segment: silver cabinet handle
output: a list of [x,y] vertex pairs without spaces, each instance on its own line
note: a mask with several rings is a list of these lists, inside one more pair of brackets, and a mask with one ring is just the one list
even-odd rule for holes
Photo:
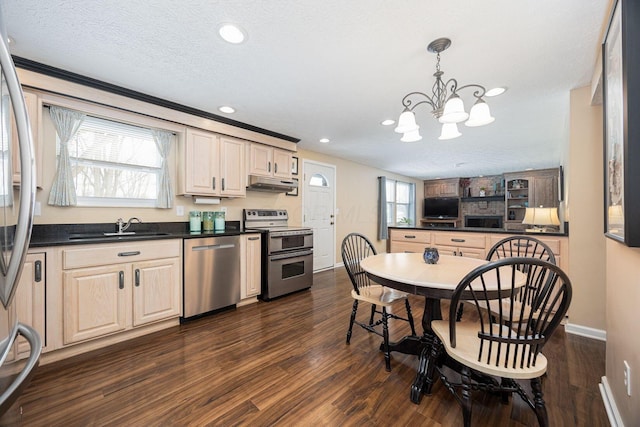
[[38,260],[38,261],[35,262],[34,270],[35,268],[34,275],[35,276],[34,278],[35,282],[40,282],[42,279],[42,262]]
[[414,239],[417,237],[414,235],[405,235],[404,238],[410,239]]
[[268,172],[271,172],[271,162],[268,162]]
[[255,240],[259,240],[261,238],[257,237],[249,237],[248,240],[255,241]]
[[224,191],[225,189],[225,178],[222,178],[221,181],[221,190]]
[[216,186],[215,182],[216,178],[214,176],[212,179],[212,189],[215,190]]
[[274,163],[274,173],[277,173],[278,166],[277,163]]
[[135,269],[135,286],[138,287],[140,286],[140,269]]
[[124,271],[119,271],[119,280],[118,278],[119,284],[119,289],[124,289]]
[[515,244],[514,245],[514,246],[519,247],[529,247],[534,246],[530,243],[523,244],[521,243],[517,243]]
[[467,241],[465,239],[453,238],[450,240],[453,242],[463,242]]
[[122,252],[118,253],[119,258],[120,257],[124,257],[140,255],[142,253],[139,251],[129,251],[127,252]]

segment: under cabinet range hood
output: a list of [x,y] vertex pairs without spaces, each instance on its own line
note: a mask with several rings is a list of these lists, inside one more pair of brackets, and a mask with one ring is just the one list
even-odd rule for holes
[[280,192],[290,192],[296,189],[298,185],[297,181],[277,178],[249,175],[249,183],[247,187],[248,190],[259,191],[282,193]]

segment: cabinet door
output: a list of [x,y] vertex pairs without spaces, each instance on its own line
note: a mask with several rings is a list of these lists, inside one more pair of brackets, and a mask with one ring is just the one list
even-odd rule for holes
[[219,181],[220,170],[219,151],[219,137],[212,133],[200,131],[188,128],[186,132],[185,147],[185,190],[187,194],[208,195],[219,195],[221,184]]
[[[46,349],[45,308],[45,257],[45,253],[36,253],[27,255],[11,309],[11,314],[17,321],[30,326],[36,330],[40,337],[43,345],[43,349]],[[17,359],[28,357],[30,353],[30,347],[27,341],[23,337],[19,337],[17,345]]]
[[241,270],[243,273],[241,276],[241,299],[251,297],[260,294],[261,288],[261,235],[245,235],[242,237],[241,260]]
[[442,180],[440,187],[440,197],[459,197],[459,178],[453,178],[451,179]]
[[181,304],[180,298],[181,294],[181,266],[179,258],[165,259],[133,263],[133,326],[138,326],[156,321],[179,316]]
[[127,325],[127,301],[131,301],[131,270],[130,265],[113,265],[109,266],[79,269],[63,272],[63,339],[64,345],[74,343],[124,330]]
[[395,253],[401,253],[405,252],[410,253],[423,253],[425,248],[429,245],[422,243],[411,242],[399,241],[391,241],[390,248],[390,252]]
[[547,176],[543,177],[536,177],[533,184],[532,195],[530,195],[531,200],[530,207],[557,207],[559,203],[558,200],[558,192],[557,177],[553,176]]
[[249,174],[261,176],[272,176],[273,172],[272,166],[273,158],[273,148],[268,146],[254,143],[250,143],[249,166]]
[[221,137],[220,140],[220,168],[221,184],[220,195],[225,196],[246,196],[246,190],[245,153],[244,152],[245,144],[243,141]]
[[425,182],[424,187],[424,194],[425,198],[434,197],[439,197],[441,192],[441,185],[438,183]]
[[[36,170],[36,186],[42,189],[42,145],[39,138],[39,131],[41,124],[41,120],[42,103],[36,94],[28,92],[23,92],[26,106],[29,117],[30,124],[33,141],[34,154]],[[13,185],[19,185],[21,180],[20,173],[21,173],[18,146],[17,131],[14,119],[12,122],[12,154],[13,176]]]
[[292,153],[284,150],[274,149],[273,156],[274,167],[273,174],[274,177],[289,179],[292,177]]

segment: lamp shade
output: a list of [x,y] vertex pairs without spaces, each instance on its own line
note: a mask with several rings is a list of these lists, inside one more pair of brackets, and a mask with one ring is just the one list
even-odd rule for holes
[[524,224],[538,225],[542,226],[551,225],[560,225],[560,223],[557,212],[557,208],[549,208],[540,207],[536,208],[526,208],[525,216],[522,222]]
[[405,133],[419,130],[419,127],[416,122],[414,113],[411,111],[405,109],[401,114],[398,121],[398,126],[394,130],[395,132],[400,133]]
[[458,95],[454,93],[449,98],[445,104],[443,113],[439,120],[440,123],[458,123],[466,120],[469,118],[469,114],[464,111],[464,104],[462,100]]
[[416,142],[422,139],[422,137],[419,132],[420,131],[416,129],[416,130],[404,133],[401,139],[402,142]]
[[456,123],[445,123],[442,125],[442,129],[441,134],[438,138],[440,140],[444,140],[453,139],[458,137],[462,135],[461,134],[458,129]]
[[481,126],[492,123],[496,119],[491,116],[490,110],[488,104],[480,97],[473,106],[470,111],[469,119],[465,123],[466,126],[473,127]]
[[621,205],[614,205],[608,207],[608,225],[616,227],[621,227],[624,223],[623,209]]

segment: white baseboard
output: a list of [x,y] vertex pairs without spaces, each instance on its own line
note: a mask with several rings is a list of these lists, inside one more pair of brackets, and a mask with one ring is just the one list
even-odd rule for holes
[[573,324],[567,322],[565,325],[565,332],[568,333],[581,336],[598,340],[602,341],[606,341],[606,331],[579,325]]
[[599,387],[603,401],[609,421],[612,427],[624,427],[624,425],[619,412],[616,405],[614,398],[607,380],[606,376],[603,376],[599,385]]

